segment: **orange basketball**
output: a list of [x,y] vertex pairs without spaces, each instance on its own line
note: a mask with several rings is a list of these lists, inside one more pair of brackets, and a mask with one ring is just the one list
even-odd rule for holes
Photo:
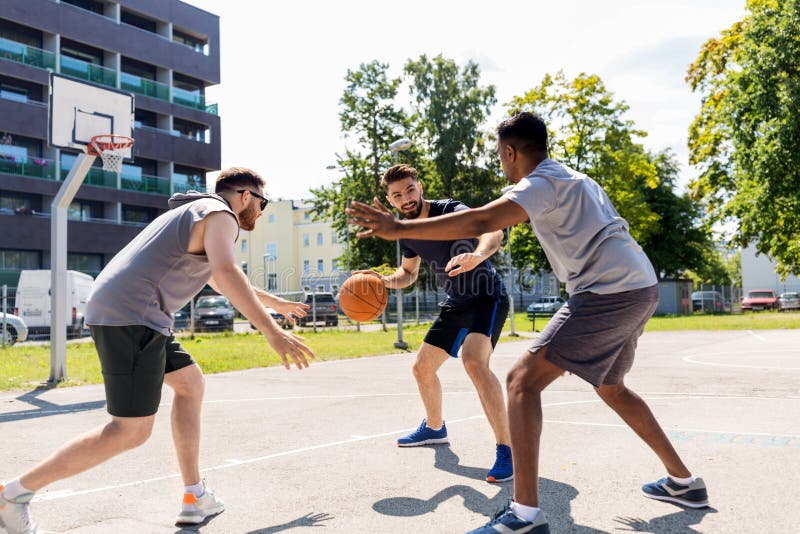
[[378,318],[382,313],[388,301],[388,295],[383,282],[378,276],[360,273],[350,276],[341,286],[339,292],[339,303],[342,310],[350,319],[356,322],[367,322]]

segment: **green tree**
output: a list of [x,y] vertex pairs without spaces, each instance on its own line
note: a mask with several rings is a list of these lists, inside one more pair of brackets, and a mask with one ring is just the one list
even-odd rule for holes
[[800,274],[800,119],[800,0],[747,0],[745,17],[704,44],[697,59],[689,68],[687,79],[692,89],[701,95],[701,108],[689,130],[691,162],[700,168],[700,175],[691,185],[693,193],[705,203],[710,222],[733,221],[737,228],[732,243],[742,247],[754,242],[757,250],[777,260],[779,274]]
[[514,97],[507,106],[512,113],[519,110],[528,110],[539,114],[548,126],[549,146],[552,157],[593,178],[603,186],[620,214],[630,223],[631,233],[637,240],[644,240],[656,230],[659,216],[648,207],[644,191],[657,187],[659,181],[658,172],[651,158],[640,144],[635,142],[636,137],[644,137],[646,133],[635,128],[633,122],[623,117],[629,107],[623,102],[615,102],[613,94],[606,89],[601,79],[595,75],[581,74],[569,81],[561,71],[554,76],[547,74],[540,84],[521,96]]
[[461,68],[454,60],[439,55],[431,59],[422,54],[417,60],[408,60],[404,69],[410,83],[414,143],[424,152],[431,164],[426,167],[424,176],[428,186],[428,197],[442,197],[455,198],[471,206],[481,205],[496,197],[503,182],[492,154],[494,148],[483,128],[493,106],[496,102],[494,85],[480,85],[480,69],[476,63],[469,61]]
[[676,193],[677,178],[679,170],[677,162],[668,150],[650,157],[658,172],[659,182],[655,188],[645,190],[645,200],[652,211],[659,214],[658,226],[640,243],[650,259],[657,274],[663,278],[675,278],[683,275],[684,271],[691,270],[713,278],[714,274],[709,271],[709,258],[715,257],[715,246],[711,233],[702,220],[702,206],[687,193],[680,194]]

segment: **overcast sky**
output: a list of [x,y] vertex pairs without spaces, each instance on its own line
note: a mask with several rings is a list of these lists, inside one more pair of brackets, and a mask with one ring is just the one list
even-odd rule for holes
[[222,166],[245,165],[264,175],[270,197],[306,198],[310,188],[336,180],[335,172],[325,169],[344,148],[338,117],[346,72],[374,59],[389,63],[392,75],[399,75],[406,59],[441,54],[462,64],[471,58],[481,66],[483,84],[495,84],[498,101],[490,124],[495,125],[503,111],[501,104],[539,84],[544,74],[563,70],[569,78],[582,72],[598,74],[612,93],[630,105],[629,118],[650,135],[642,142],[654,151],[670,147],[683,165],[682,184],[692,176],[687,157],[687,129],[700,103],[684,82],[687,67],[697,56],[700,45],[744,15],[744,0],[625,0],[540,2],[536,1],[410,0],[392,3],[362,0],[271,2],[247,0],[186,0],[191,4],[221,16],[221,84],[207,90],[208,102],[218,102],[222,123]]

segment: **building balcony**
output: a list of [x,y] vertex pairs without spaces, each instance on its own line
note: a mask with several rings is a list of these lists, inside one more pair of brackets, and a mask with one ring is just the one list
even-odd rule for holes
[[69,76],[113,88],[117,88],[117,75],[116,71],[105,67],[62,55],[60,59],[60,73]]
[[54,70],[56,62],[54,53],[41,49],[4,38],[0,38],[0,58],[31,66],[47,69]]
[[170,94],[169,85],[151,80],[144,79],[138,76],[122,72],[120,75],[120,88],[127,91],[168,102],[170,101]]
[[[171,187],[169,178],[147,175],[134,175],[123,172],[120,176],[118,188],[117,174],[97,167],[91,167],[82,184],[128,191],[169,196],[173,192],[184,192],[191,189],[205,192],[205,184],[197,183],[174,182]],[[40,158],[29,158],[24,161],[17,161],[12,158],[0,157],[0,173],[52,181],[56,181],[56,161]],[[61,181],[65,180],[70,169],[61,169],[60,177]]]
[[13,158],[4,157],[0,156],[0,173],[50,180],[56,180],[56,166],[55,161],[41,158],[31,158],[25,161],[18,161]]

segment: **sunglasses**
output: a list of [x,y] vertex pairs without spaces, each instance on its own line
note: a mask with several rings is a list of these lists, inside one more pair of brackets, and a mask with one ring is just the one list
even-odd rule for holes
[[261,211],[263,212],[267,206],[269,202],[269,200],[265,197],[259,194],[247,189],[238,189],[240,190],[236,190],[236,192],[241,194],[247,191],[256,197],[260,199],[261,199],[260,206]]

